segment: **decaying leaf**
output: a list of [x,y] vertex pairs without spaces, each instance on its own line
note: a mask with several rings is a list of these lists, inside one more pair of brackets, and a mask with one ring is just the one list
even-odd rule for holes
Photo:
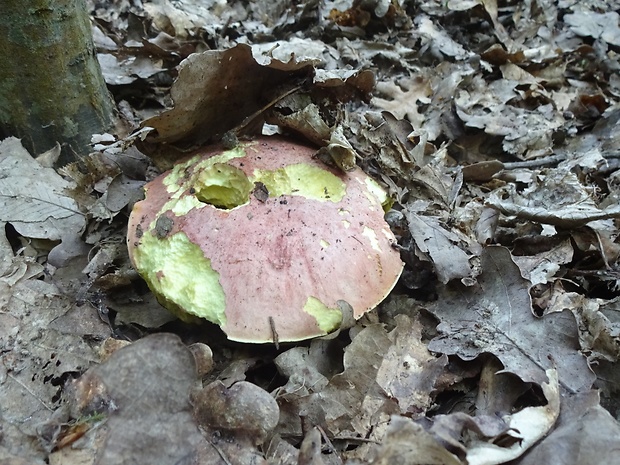
[[527,191],[522,194],[517,194],[512,186],[494,191],[487,200],[487,205],[497,209],[504,214],[565,228],[575,228],[594,221],[620,217],[620,206],[612,205],[606,208],[600,208],[586,188],[582,185],[573,173],[555,170],[540,178],[542,182],[536,183]]
[[[388,333],[382,325],[370,325],[357,333],[345,351],[342,369],[337,364],[329,365],[320,357],[333,352],[337,346],[335,341],[317,341],[313,343],[310,352],[300,348],[291,349],[278,357],[277,363],[282,373],[288,377],[288,382],[278,394],[277,398],[281,403],[281,425],[278,430],[279,434],[292,434],[301,435],[302,425],[319,425],[329,437],[340,444],[370,436],[374,440],[381,440],[391,415],[400,413],[417,417],[433,403],[435,382],[442,374],[447,363],[446,356],[436,357],[429,353],[421,339],[422,326],[420,322],[401,314],[395,321],[396,327]],[[362,458],[371,448],[371,443],[366,443],[351,452],[350,457]]]
[[562,117],[556,113],[551,104],[538,106],[535,110],[529,111],[510,104],[519,97],[515,89],[518,83],[510,80],[498,80],[488,84],[481,79],[474,78],[470,88],[461,90],[457,95],[455,100],[457,115],[467,126],[482,129],[488,134],[503,137],[503,147],[505,151],[522,156],[538,156],[548,154],[552,143],[551,138],[554,130],[559,129],[564,123]]
[[564,465],[596,465],[606,463],[614,463],[617,459],[617,452],[619,445],[620,428],[617,421],[605,410],[599,404],[598,392],[590,391],[583,394],[562,399],[561,412],[556,428],[521,460],[521,465],[536,465],[544,463],[560,463]]
[[43,459],[55,447],[61,425],[68,419],[61,402],[66,381],[82,372],[99,359],[95,344],[90,345],[87,340],[101,340],[109,336],[109,329],[93,313],[83,312],[53,284],[42,279],[44,267],[33,260],[22,256],[14,256],[3,232],[0,236],[0,255],[3,259],[0,271],[0,403],[1,407],[0,424],[2,431],[0,454],[13,455],[24,458],[33,463]]
[[481,256],[482,273],[477,279],[479,285],[467,288],[455,283],[442,288],[438,301],[430,308],[441,322],[438,328],[441,334],[429,343],[429,349],[441,353],[454,354],[468,360],[486,352],[496,354],[508,372],[512,372],[525,381],[541,384],[547,382],[546,370],[552,368],[558,369],[560,385],[570,392],[588,390],[595,379],[584,358],[580,353],[576,321],[572,313],[567,310],[537,318],[533,315],[529,293],[530,283],[522,278],[507,249],[500,247],[487,247]]
[[[260,134],[266,112],[283,99],[304,88],[338,94],[340,99],[346,101],[357,95],[368,95],[374,84],[372,73],[365,71],[315,73],[316,59],[300,57],[291,52],[283,62],[285,55],[275,55],[270,51],[265,51],[242,44],[226,50],[220,51],[209,51],[192,55],[182,62],[177,79],[171,89],[173,108],[143,122],[143,127],[150,127],[154,130],[146,138],[146,144],[140,145],[146,153],[150,153],[159,169],[168,168],[172,162],[182,157],[184,151],[219,140],[229,131],[235,131],[238,135],[249,134],[253,135]],[[327,140],[331,131],[326,131],[326,124],[316,110],[311,113],[316,122],[302,125],[303,117],[310,110],[305,106],[288,112],[300,112],[297,117],[280,119],[281,123],[303,133],[309,131],[308,138],[316,143]],[[164,153],[156,153],[152,144],[175,144],[181,152],[175,155],[168,150]],[[278,48],[274,43],[274,51]]]
[[473,272],[469,263],[469,255],[458,246],[460,239],[457,235],[444,227],[436,218],[420,215],[407,211],[405,213],[414,242],[421,252],[428,255],[434,266],[439,279],[444,284],[454,279],[459,279],[472,276]]
[[486,442],[478,441],[473,441],[467,452],[466,459],[469,465],[492,465],[504,463],[520,456],[546,435],[555,424],[560,411],[560,392],[557,374],[555,370],[551,369],[546,372],[549,382],[542,384],[543,392],[547,401],[547,405],[539,407],[528,407],[504,418],[510,430],[513,441],[506,443],[506,438],[497,438],[493,441]]
[[419,320],[412,320],[404,315],[398,315],[396,319],[397,327],[387,335],[393,342],[385,356],[383,361],[377,372],[377,383],[382,387],[386,394],[397,401],[402,413],[414,417],[429,409],[433,401],[431,394],[434,389],[436,381],[449,361],[446,356],[436,357],[431,354],[422,340],[422,326]]
[[596,367],[596,360],[604,360],[616,362],[620,359],[620,325],[616,316],[618,309],[618,299],[606,301],[601,299],[591,299],[579,294],[565,291],[561,289],[555,289],[549,300],[546,312],[559,312],[565,309],[571,309],[579,323],[579,337],[582,350],[589,354],[589,358]]
[[457,456],[447,451],[437,439],[420,425],[405,417],[393,416],[391,420],[382,445],[377,451],[376,456],[370,463],[374,465],[389,465],[401,461],[414,465],[462,465],[463,463]]
[[0,221],[11,223],[20,234],[26,237],[59,241],[81,232],[85,225],[85,217],[80,211],[77,203],[66,192],[71,186],[52,169],[42,167],[23,147],[17,138],[8,138],[0,143],[0,170],[2,174],[0,181]]
[[562,265],[570,262],[573,258],[574,251],[569,240],[564,240],[556,246],[546,251],[533,255],[513,257],[515,263],[519,266],[522,276],[530,281],[531,285],[543,284],[551,281]]

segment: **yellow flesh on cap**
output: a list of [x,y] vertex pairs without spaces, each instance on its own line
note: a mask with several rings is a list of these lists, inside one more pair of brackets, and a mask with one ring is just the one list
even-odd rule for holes
[[332,332],[339,328],[342,321],[342,312],[337,308],[329,308],[318,299],[311,296],[307,300],[303,310],[315,318],[320,329],[327,334]]
[[205,257],[199,246],[191,242],[182,231],[159,240],[152,233],[148,232],[142,236],[139,246],[134,250],[134,261],[136,268],[163,305],[173,310],[176,315],[183,319],[183,311],[195,316],[206,319],[221,326],[226,323],[225,306],[225,294],[219,282],[219,273],[212,269],[210,260]]
[[275,170],[254,170],[254,176],[255,180],[263,183],[266,187],[270,196],[275,197],[283,195],[291,195],[302,196],[309,199],[323,201],[340,202],[346,193],[346,187],[343,181],[330,172],[314,166],[302,163],[284,166],[286,167]]

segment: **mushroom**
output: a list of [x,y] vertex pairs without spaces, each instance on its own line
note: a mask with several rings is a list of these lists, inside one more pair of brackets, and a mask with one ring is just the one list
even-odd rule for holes
[[145,186],[145,199],[135,205],[129,220],[127,243],[132,263],[162,304],[183,320],[206,319],[220,326],[230,340],[255,343],[297,341],[328,334],[338,329],[344,320],[361,317],[387,296],[400,276],[403,266],[399,253],[393,246],[396,240],[384,218],[385,191],[359,168],[346,173],[331,168],[312,157],[315,152],[312,148],[278,137],[263,137],[249,142],[242,142],[232,149],[208,148],[180,163]]

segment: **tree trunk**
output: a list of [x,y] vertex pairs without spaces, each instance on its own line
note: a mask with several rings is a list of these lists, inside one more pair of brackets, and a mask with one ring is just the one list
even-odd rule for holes
[[95,53],[89,19],[84,0],[0,0],[0,136],[13,135],[22,139],[23,145],[35,155],[51,148],[58,142],[63,146],[59,163],[64,164],[88,153],[92,134],[104,132],[111,127],[112,120],[113,102],[107,90]]

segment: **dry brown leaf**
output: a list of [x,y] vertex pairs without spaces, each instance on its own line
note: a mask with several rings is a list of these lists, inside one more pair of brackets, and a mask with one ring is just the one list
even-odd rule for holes
[[429,349],[441,353],[454,354],[468,361],[486,352],[495,354],[504,365],[505,371],[514,373],[524,381],[542,384],[547,381],[546,369],[557,368],[561,386],[571,392],[589,389],[595,378],[580,350],[576,320],[569,310],[537,318],[533,315],[529,293],[530,283],[522,277],[508,250],[502,247],[493,246],[486,248],[481,256],[482,273],[478,278],[478,285],[468,288],[456,283],[441,288],[438,301],[430,308],[441,322],[437,329],[442,334],[430,342]]
[[375,458],[369,462],[373,465],[391,465],[399,462],[414,465],[463,465],[462,461],[456,456],[445,449],[441,443],[430,433],[424,430],[424,428],[405,417],[393,416],[381,446],[377,448]]
[[[182,142],[185,147],[193,147],[214,140],[243,122],[248,117],[255,114],[275,98],[281,98],[295,86],[294,80],[306,77],[312,72],[312,64],[304,61],[284,63],[273,60],[269,66],[261,66],[254,58],[250,46],[242,44],[228,50],[220,51],[209,51],[192,55],[182,62],[177,79],[171,89],[171,96],[174,103],[173,108],[143,122],[143,126],[154,128],[155,132],[147,136],[147,143],[170,144]],[[162,168],[174,161],[174,154],[169,153],[155,159],[155,163]],[[178,153],[177,159],[183,155]]]
[[[146,143],[140,144],[141,149],[152,156],[156,165],[161,169],[167,168],[175,161],[183,156],[183,152],[210,142],[218,141],[227,133],[234,130],[239,135],[260,135],[267,111],[284,98],[300,90],[305,86],[321,90],[328,98],[319,100],[346,101],[367,96],[374,85],[374,77],[369,70],[333,70],[320,72],[314,69],[318,59],[304,56],[303,43],[298,45],[299,53],[288,52],[281,56],[271,50],[260,53],[260,49],[241,44],[227,50],[212,50],[191,55],[181,63],[178,77],[171,89],[171,96],[175,107],[143,122],[142,126],[154,129],[146,138]],[[317,143],[328,138],[325,132],[325,124],[318,112],[311,112],[316,121],[308,125],[310,132],[307,137]],[[291,120],[291,127],[304,133],[305,127],[300,120],[306,114],[303,107],[298,109],[301,114]],[[173,154],[168,148],[173,143],[182,153]],[[291,109],[285,108],[287,112],[296,112],[295,108]],[[162,151],[161,144],[166,144],[167,149]],[[279,56],[287,61],[281,61],[274,56]]]
[[487,205],[494,208],[507,215],[569,229],[576,228],[591,222],[600,220],[620,217],[620,205],[611,205],[606,208],[600,208],[588,188],[581,183],[576,175],[562,168],[547,171],[544,175],[539,175],[536,182],[521,194],[517,193],[514,185],[510,185],[492,192],[486,200]]
[[439,280],[444,284],[454,279],[460,279],[473,276],[474,273],[469,263],[469,255],[459,247],[461,238],[441,225],[438,219],[428,216],[419,215],[405,210],[405,215],[407,219],[412,237],[418,249],[432,261]]
[[427,411],[433,403],[433,396],[431,395],[434,390],[436,381],[448,363],[447,356],[434,357],[428,350],[426,344],[422,342],[422,326],[418,319],[412,320],[405,315],[398,315],[395,320],[397,325],[387,336],[393,341],[391,346],[385,355],[382,363],[377,372],[377,382],[389,396],[397,400],[402,414],[415,417]]
[[390,415],[399,411],[396,401],[388,398],[376,380],[376,374],[383,361],[383,355],[392,344],[382,325],[372,325],[365,328],[354,337],[352,343],[346,348],[343,361],[344,371],[332,377],[326,387],[316,394],[312,394],[308,400],[307,412],[310,420],[324,418],[324,424],[318,423],[329,434],[336,436],[340,434],[352,434],[366,437],[380,423],[386,422]]
[[518,464],[523,465],[537,465],[545,463],[555,463],[565,465],[595,465],[616,463],[618,459],[617,452],[620,445],[620,425],[609,413],[599,405],[598,392],[590,391],[580,395],[562,399],[561,414],[555,429],[525,456]]
[[465,49],[462,45],[457,42],[444,30],[440,28],[438,24],[434,22],[429,18],[423,15],[419,15],[416,19],[417,32],[422,40],[422,45],[431,48],[434,53],[440,53],[448,57],[452,57],[460,61],[464,61],[473,55],[473,53]]

